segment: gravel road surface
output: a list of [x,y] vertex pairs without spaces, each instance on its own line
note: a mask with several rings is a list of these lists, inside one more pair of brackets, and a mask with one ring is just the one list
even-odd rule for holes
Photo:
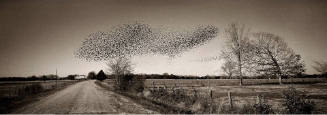
[[112,113],[144,113],[142,114],[151,113],[155,113],[152,111],[144,108],[140,105],[135,103],[132,101],[113,92],[107,90],[103,88],[96,85],[94,80],[90,80],[77,83],[57,92],[46,97],[42,98],[38,101],[30,104],[18,109],[13,113],[34,114],[52,114],[57,113],[55,114],[66,113],[107,113],[111,114]]

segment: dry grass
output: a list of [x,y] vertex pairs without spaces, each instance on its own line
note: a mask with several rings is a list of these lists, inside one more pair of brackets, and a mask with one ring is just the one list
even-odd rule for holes
[[116,93],[126,97],[141,105],[145,108],[161,113],[167,114],[180,113],[184,114],[187,113],[192,113],[191,111],[183,109],[184,108],[179,108],[175,106],[174,106],[164,103],[153,100],[142,95],[136,94],[134,93],[136,92],[122,92],[118,90],[115,90],[114,86],[112,85],[113,81],[109,80],[105,80],[104,82],[96,81],[95,83],[100,86]]
[[[238,86],[240,81],[239,79],[147,79],[145,83],[147,85],[145,86],[152,87],[154,82],[156,86],[162,86],[166,85],[167,87],[171,87],[177,85],[177,86],[186,87],[198,87],[217,86]],[[282,79],[282,82],[286,84],[303,84],[322,83],[326,83],[327,81],[327,79],[325,78],[295,78],[291,79]],[[243,79],[243,84],[246,85],[260,85],[275,84],[279,84],[279,83],[278,79]]]
[[[145,81],[147,91],[152,93],[140,95],[142,97],[134,97],[139,95],[130,96],[141,102],[140,98],[148,99],[148,102],[156,103],[162,106],[167,106],[171,108],[178,108],[186,110],[190,110],[195,113],[258,113],[259,108],[270,108],[273,113],[287,113],[285,110],[285,106],[282,106],[285,100],[282,96],[282,92],[290,86],[294,87],[298,90],[307,94],[307,98],[315,102],[316,105],[314,109],[313,113],[327,113],[327,86],[326,79],[317,78],[317,79],[299,78],[301,79],[284,80],[285,85],[279,85],[278,80],[256,79],[246,79],[245,81],[246,85],[239,86],[239,81],[234,79],[209,79],[211,80],[201,79],[197,80],[193,79],[149,79]],[[262,95],[266,103],[261,106],[256,105],[258,95]],[[229,91],[231,93],[234,107],[230,108],[229,98],[227,96]],[[179,95],[172,93],[172,91],[176,93],[176,89],[182,89],[183,94]],[[194,90],[196,90],[198,96],[195,98],[187,99],[194,95]],[[207,100],[211,100],[209,95],[210,89],[212,92],[212,102]],[[106,83],[110,84],[111,80],[105,80]],[[166,89],[163,91],[159,91],[159,89]],[[294,84],[289,84],[291,80]],[[179,113],[175,111],[174,113]],[[151,109],[151,107],[147,109]]]
[[23,105],[37,98],[37,95],[44,93],[62,89],[67,86],[75,83],[79,81],[64,80],[66,81],[58,81],[57,83],[54,81],[29,81],[9,82],[0,82],[0,92],[1,90],[0,99],[0,106],[1,104],[0,111],[2,113],[8,113],[13,109]]
[[[176,80],[166,79],[168,80],[162,79],[157,80],[151,79],[146,81],[146,86],[150,89],[154,87],[165,87],[169,90],[173,87],[180,87],[184,89],[190,95],[192,95],[192,90],[197,90],[200,95],[206,96],[211,89],[213,93],[214,102],[220,105],[229,105],[227,94],[228,96],[228,92],[231,92],[233,100],[234,105],[237,105],[236,108],[246,108],[248,104],[253,105],[256,101],[256,97],[259,95],[263,95],[268,104],[272,105],[272,109],[277,113],[285,113],[284,108],[286,107],[281,106],[284,100],[282,97],[282,91],[287,89],[289,86],[293,86],[298,90],[306,93],[308,96],[307,98],[312,100],[316,103],[316,107],[313,113],[327,113],[327,86],[326,79],[318,78],[319,79],[309,78],[302,78],[298,79],[292,79],[284,80],[284,82],[288,83],[293,80],[294,84],[290,84],[278,85],[278,80],[256,79],[246,79],[245,82],[246,85],[242,86],[238,86],[238,80],[231,79],[225,79],[221,80],[217,79],[213,80],[204,80],[202,79],[198,80],[180,79]],[[226,113],[234,113],[230,111]],[[257,83],[259,85],[253,85]],[[316,83],[321,82],[323,83]]]

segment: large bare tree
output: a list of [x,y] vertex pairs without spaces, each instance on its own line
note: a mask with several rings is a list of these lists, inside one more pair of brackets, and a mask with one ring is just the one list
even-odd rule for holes
[[281,85],[282,83],[282,76],[294,76],[303,72],[304,72],[304,63],[301,59],[301,56],[295,53],[287,44],[282,38],[273,34],[265,32],[254,33],[255,40],[254,41],[255,50],[253,50],[254,57],[252,58],[257,67],[257,72],[268,76],[275,76],[279,78],[279,81]]
[[227,36],[227,49],[223,51],[222,56],[226,63],[236,63],[237,71],[237,75],[239,76],[240,80],[240,85],[244,84],[243,83],[243,77],[245,69],[243,69],[247,67],[248,60],[249,60],[251,55],[249,55],[252,46],[248,37],[249,32],[248,29],[246,29],[244,25],[236,24],[237,23],[234,23],[230,24],[226,30],[225,29]]

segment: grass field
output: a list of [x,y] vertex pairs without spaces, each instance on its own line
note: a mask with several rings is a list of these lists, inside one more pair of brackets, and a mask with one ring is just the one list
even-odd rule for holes
[[[32,96],[35,96],[44,92],[49,92],[57,89],[61,89],[67,86],[75,83],[79,81],[77,80],[58,80],[57,82],[54,80],[50,80],[46,81],[11,81],[3,82],[5,81],[0,82],[0,101],[1,105],[0,109],[1,113],[7,113],[11,111],[8,109],[11,109],[20,105],[24,104],[24,102],[28,102],[29,100],[33,100]],[[28,97],[30,98],[25,98]]]
[[266,102],[270,104],[276,113],[283,113],[283,104],[282,91],[287,90],[291,86],[302,92],[308,96],[307,99],[313,100],[316,104],[315,108],[314,113],[327,113],[327,79],[323,78],[296,78],[292,79],[283,79],[283,85],[279,85],[278,79],[244,79],[244,86],[239,86],[239,79],[198,79],[200,80],[192,79],[149,79],[145,81],[146,87],[150,89],[155,88],[162,87],[166,87],[166,89],[173,89],[180,88],[188,92],[188,94],[192,95],[193,91],[196,90],[198,94],[209,97],[211,90],[214,99],[214,103],[221,105],[228,105],[229,103],[228,92],[230,92],[232,96],[232,100],[233,105],[238,106],[242,106],[246,104],[252,104],[256,103],[257,95],[263,95]]
[[18,94],[23,92],[19,92],[19,90],[20,90],[33,85],[38,85],[42,86],[40,87],[43,91],[50,90],[55,89],[53,88],[59,87],[59,88],[71,83],[76,82],[76,80],[59,80],[58,79],[57,84],[55,80],[50,80],[46,81],[16,81],[0,82],[0,93],[1,91],[0,97],[8,97],[23,96]]
[[[147,79],[145,83],[147,85],[146,86],[150,87],[152,86],[154,82],[156,86],[162,86],[166,85],[168,87],[174,86],[189,87],[197,87],[216,86],[238,86],[240,81],[239,79]],[[282,82],[286,84],[299,84],[318,83],[322,83],[327,82],[327,79],[325,78],[295,78],[291,79],[282,79]],[[254,85],[273,84],[279,84],[279,83],[278,79],[243,79],[243,84],[246,85]]]

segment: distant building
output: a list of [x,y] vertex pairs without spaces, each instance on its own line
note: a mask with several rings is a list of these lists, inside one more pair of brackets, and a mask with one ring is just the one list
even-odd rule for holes
[[77,75],[76,74],[75,79],[86,79],[86,75]]

